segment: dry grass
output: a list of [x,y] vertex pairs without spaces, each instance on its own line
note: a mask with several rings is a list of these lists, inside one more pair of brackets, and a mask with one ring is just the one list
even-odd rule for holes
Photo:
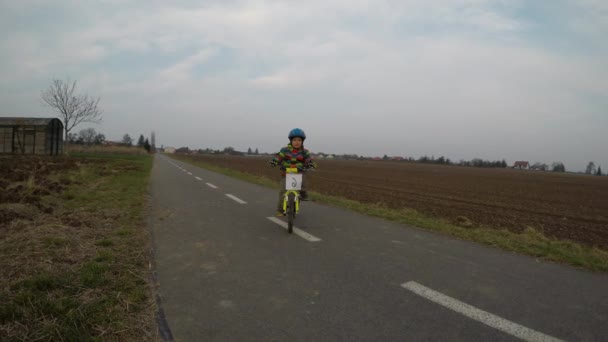
[[149,153],[146,150],[140,147],[115,146],[95,145],[71,145],[67,146],[66,144],[66,149],[68,152],[68,154],[79,153],[95,153],[124,154],[128,154],[145,155]]
[[104,155],[103,159],[87,157],[71,158],[16,158],[9,168],[12,172],[4,177],[8,182],[0,184],[9,195],[0,198],[0,214],[6,213],[6,220],[0,221],[0,332],[1,340],[129,341],[158,340],[154,318],[156,308],[148,275],[148,236],[142,217],[146,184],[151,166],[151,158],[147,156],[129,155]]

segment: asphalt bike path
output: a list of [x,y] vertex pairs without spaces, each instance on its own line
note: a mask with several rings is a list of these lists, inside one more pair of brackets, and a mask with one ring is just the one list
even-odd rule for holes
[[213,340],[339,341],[400,340],[480,340],[507,341],[604,340],[608,333],[608,276],[584,271],[498,250],[419,229],[311,202],[302,202],[302,211],[294,223],[302,234],[290,236],[280,224],[286,220],[273,218],[277,191],[218,174],[157,154],[151,178],[152,202],[150,224],[154,237],[157,270],[163,309],[174,337],[178,341]]

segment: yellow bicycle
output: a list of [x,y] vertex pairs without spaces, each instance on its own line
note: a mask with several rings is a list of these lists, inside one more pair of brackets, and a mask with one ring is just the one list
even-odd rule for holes
[[285,190],[286,190],[284,197],[282,208],[288,219],[288,233],[292,234],[293,230],[293,223],[297,214],[298,214],[300,207],[300,193],[302,182],[302,174],[298,172],[298,168],[286,168]]

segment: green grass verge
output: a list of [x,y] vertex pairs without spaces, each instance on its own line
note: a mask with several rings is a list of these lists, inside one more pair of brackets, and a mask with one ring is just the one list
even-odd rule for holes
[[[52,203],[55,209],[52,214],[42,214],[31,221],[14,221],[7,229],[14,229],[0,240],[0,253],[14,256],[15,262],[7,257],[0,258],[0,266],[12,269],[10,278],[2,279],[0,289],[0,332],[1,340],[113,341],[155,340],[154,302],[148,281],[148,236],[144,220],[147,186],[153,159],[147,155],[72,154],[70,158],[78,163],[78,168],[52,175],[50,179],[68,184],[63,192],[46,196],[45,202]],[[28,268],[19,268],[20,257],[28,262]]]
[[[316,192],[309,192],[312,200],[318,202],[331,205],[367,215],[377,217],[434,231],[496,247],[506,250],[529,255],[540,259],[568,264],[597,272],[608,272],[608,251],[583,245],[569,240],[558,240],[546,237],[540,232],[532,227],[527,228],[524,232],[519,234],[506,230],[483,227],[467,228],[455,225],[442,219],[430,217],[410,208],[396,209],[389,208],[380,204],[368,204],[340,197],[326,195]],[[239,179],[276,189],[278,189],[278,183],[267,178],[256,176],[178,155],[170,155],[170,157]]]

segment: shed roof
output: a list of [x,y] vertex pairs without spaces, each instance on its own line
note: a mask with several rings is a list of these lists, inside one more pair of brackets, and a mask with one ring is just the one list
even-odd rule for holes
[[23,125],[46,126],[53,120],[57,120],[61,122],[58,118],[45,118],[23,117],[0,117],[0,125],[5,125],[3,126],[10,125],[8,126]]

